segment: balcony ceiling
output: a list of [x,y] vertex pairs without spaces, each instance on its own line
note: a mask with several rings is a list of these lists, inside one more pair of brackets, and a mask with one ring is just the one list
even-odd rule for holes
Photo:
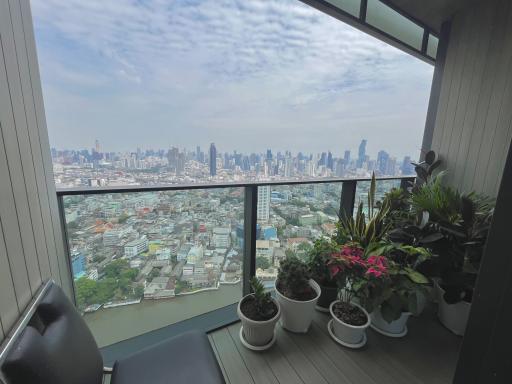
[[466,7],[482,1],[483,0],[427,0],[387,0],[387,2],[391,4],[430,27],[434,32],[439,33],[441,28],[441,24],[459,11]]

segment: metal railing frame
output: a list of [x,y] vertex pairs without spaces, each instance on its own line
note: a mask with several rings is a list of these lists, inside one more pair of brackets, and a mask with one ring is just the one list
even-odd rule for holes
[[[256,254],[257,216],[258,186],[286,186],[320,184],[342,183],[342,189],[340,199],[340,214],[353,215],[358,182],[371,182],[370,178],[318,178],[302,180],[288,180],[235,183],[207,183],[136,186],[71,188],[58,189],[57,194],[60,217],[64,233],[65,245],[70,276],[72,276],[72,263],[70,254],[67,229],[64,208],[64,200],[65,196],[116,194],[173,191],[183,191],[201,189],[244,188],[244,213],[243,278],[243,295],[250,293],[250,278],[255,276],[256,270],[255,262]],[[376,181],[400,180],[400,188],[407,188],[408,184],[414,180],[415,176],[396,176],[394,177],[377,177]],[[72,286],[74,295],[73,299],[76,300],[74,282]]]

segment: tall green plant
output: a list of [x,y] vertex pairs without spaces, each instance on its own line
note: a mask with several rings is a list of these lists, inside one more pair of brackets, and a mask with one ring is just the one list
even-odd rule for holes
[[376,193],[376,181],[375,174],[373,174],[367,197],[367,205],[368,215],[366,216],[364,212],[364,205],[361,201],[356,212],[355,217],[350,216],[345,213],[342,214],[337,225],[337,231],[335,238],[338,244],[344,244],[348,242],[355,242],[366,248],[371,243],[379,242],[384,237],[391,227],[391,223],[385,221],[385,219],[390,210],[389,202],[384,201],[380,206],[377,206],[375,195]]

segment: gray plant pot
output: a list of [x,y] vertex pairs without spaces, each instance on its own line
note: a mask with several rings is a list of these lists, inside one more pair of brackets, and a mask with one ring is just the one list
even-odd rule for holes
[[262,347],[270,344],[274,337],[274,332],[275,326],[281,316],[281,311],[279,303],[272,297],[272,300],[278,309],[277,314],[271,319],[264,321],[256,321],[249,318],[244,315],[241,310],[241,304],[246,297],[254,295],[250,294],[243,297],[238,304],[237,312],[242,324],[243,330],[243,337],[248,344],[255,347]]

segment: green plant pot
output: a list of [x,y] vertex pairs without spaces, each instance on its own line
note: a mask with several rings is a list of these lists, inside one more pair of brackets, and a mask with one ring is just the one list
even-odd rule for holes
[[321,293],[317,303],[317,307],[319,307],[328,311],[329,307],[332,302],[337,300],[338,291],[337,287],[333,287],[320,285],[321,291]]

